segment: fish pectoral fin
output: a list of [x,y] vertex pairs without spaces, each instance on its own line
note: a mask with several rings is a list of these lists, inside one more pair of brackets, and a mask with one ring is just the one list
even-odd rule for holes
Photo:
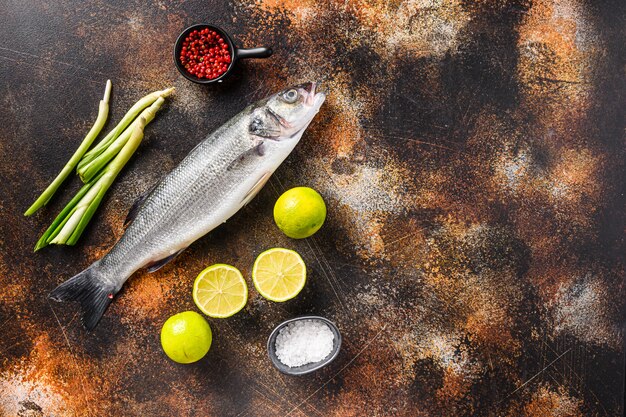
[[150,263],[146,266],[147,271],[150,273],[154,272],[160,269],[168,263],[174,259],[183,252],[186,248],[184,248],[167,257],[157,261]]
[[254,198],[267,182],[271,176],[271,172],[267,172],[261,176],[261,177],[254,185],[246,194],[242,200],[242,206],[246,205]]
[[245,162],[246,159],[252,156],[264,156],[264,150],[263,145],[265,144],[261,141],[254,147],[247,150],[242,153],[231,162],[227,168],[227,170],[232,170],[236,166],[241,163]]
[[140,208],[156,186],[156,184],[149,189],[141,194],[139,196],[132,205],[124,221],[124,227],[127,227],[135,218]]

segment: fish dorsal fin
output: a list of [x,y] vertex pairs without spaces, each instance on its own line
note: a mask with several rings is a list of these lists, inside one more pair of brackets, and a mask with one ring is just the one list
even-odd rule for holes
[[151,263],[147,265],[146,266],[147,271],[150,273],[154,272],[160,269],[168,263],[174,259],[183,252],[186,248],[184,248],[167,257],[157,261]]
[[127,227],[135,218],[140,208],[143,204],[147,198],[156,187],[156,185],[143,193],[135,200],[128,213],[124,221],[124,227]]
[[267,182],[271,176],[271,172],[265,172],[261,177],[254,185],[246,194],[242,200],[242,206],[246,205],[254,198]]

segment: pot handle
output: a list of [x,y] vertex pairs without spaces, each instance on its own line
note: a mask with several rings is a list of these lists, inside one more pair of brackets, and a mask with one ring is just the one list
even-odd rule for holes
[[261,47],[256,48],[246,49],[238,49],[234,52],[237,59],[258,58],[266,58],[271,56],[273,52],[271,48]]

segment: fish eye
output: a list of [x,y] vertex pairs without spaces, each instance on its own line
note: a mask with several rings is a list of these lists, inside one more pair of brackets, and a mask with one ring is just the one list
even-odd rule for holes
[[291,89],[282,94],[282,98],[288,103],[291,104],[295,103],[298,98],[298,93],[295,89]]

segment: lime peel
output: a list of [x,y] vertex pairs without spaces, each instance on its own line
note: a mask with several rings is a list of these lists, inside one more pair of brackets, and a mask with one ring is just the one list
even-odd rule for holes
[[198,361],[204,357],[209,350],[212,342],[212,332],[210,327],[206,320],[199,314],[193,311],[186,311],[172,316],[165,322],[161,330],[160,338],[162,347],[167,356],[172,360],[178,363],[186,364]]
[[324,200],[318,192],[308,187],[295,187],[283,193],[276,202],[273,211],[274,219],[276,224],[282,232],[289,237],[299,239],[310,237],[320,229],[325,222],[327,211]]

